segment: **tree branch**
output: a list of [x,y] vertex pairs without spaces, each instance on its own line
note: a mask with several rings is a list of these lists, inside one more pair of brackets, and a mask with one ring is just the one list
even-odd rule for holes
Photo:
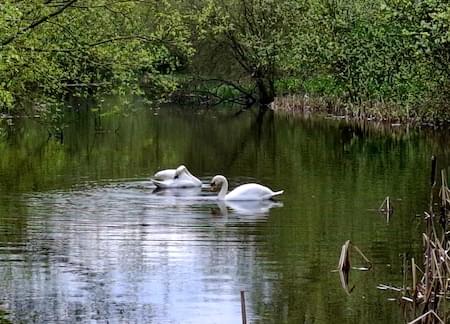
[[160,40],[141,35],[130,35],[128,36],[120,36],[112,38],[97,41],[93,43],[82,45],[78,47],[70,48],[45,48],[47,49],[40,48],[36,48],[24,47],[18,46],[17,48],[28,51],[43,52],[50,52],[73,53],[79,51],[83,51],[89,48],[99,46],[104,44],[111,43],[116,41],[131,40],[135,39],[147,42],[153,42],[157,41],[162,42],[162,40]]
[[17,38],[24,34],[28,31],[33,29],[45,22],[51,18],[56,16],[60,14],[66,9],[73,5],[74,3],[78,1],[79,0],[71,0],[67,2],[67,3],[57,10],[48,15],[45,16],[32,23],[28,26],[19,31],[18,33],[13,36],[12,36],[1,43],[1,47],[7,45],[12,42]]
[[239,85],[234,82],[227,80],[226,80],[215,78],[208,79],[198,78],[199,81],[208,82],[217,82],[222,83],[228,85],[237,90],[245,95],[250,98],[254,98],[252,97],[254,96],[245,89]]

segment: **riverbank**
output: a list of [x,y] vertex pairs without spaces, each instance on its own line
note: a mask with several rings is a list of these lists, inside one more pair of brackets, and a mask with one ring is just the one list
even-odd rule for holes
[[431,104],[428,106],[418,106],[412,107],[408,105],[403,105],[381,102],[362,102],[358,104],[350,103],[338,98],[310,96],[306,95],[288,95],[276,97],[271,106],[275,111],[279,111],[302,114],[313,114],[331,116],[338,118],[344,118],[356,120],[363,120],[375,122],[380,122],[396,126],[405,125],[421,127],[442,127],[450,125],[450,116],[443,106],[441,109],[436,103]]

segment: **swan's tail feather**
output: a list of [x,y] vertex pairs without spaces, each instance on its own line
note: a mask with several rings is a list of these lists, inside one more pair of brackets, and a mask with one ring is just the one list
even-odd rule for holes
[[279,190],[281,191],[273,192],[272,197],[283,194],[284,192],[284,190]]

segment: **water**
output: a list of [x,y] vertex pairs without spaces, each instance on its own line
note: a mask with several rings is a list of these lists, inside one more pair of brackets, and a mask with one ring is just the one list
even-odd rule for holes
[[[420,258],[421,215],[426,208],[429,195],[429,157],[437,153],[440,166],[449,164],[446,137],[427,132],[394,130],[389,132],[365,126],[348,125],[344,121],[296,118],[267,112],[261,119],[253,110],[235,116],[229,109],[196,109],[171,107],[158,110],[138,111],[127,116],[86,114],[73,114],[62,138],[49,136],[46,128],[31,120],[16,121],[0,145],[0,322],[57,322],[240,323],[240,290],[245,290],[249,323],[396,323],[404,321],[398,304],[387,299],[397,295],[375,289],[378,284],[402,285],[402,256]],[[285,192],[278,201],[261,204],[218,203],[207,189],[209,180],[217,173],[227,176],[231,186],[254,181]],[[155,191],[148,177],[157,170],[174,167],[183,163],[206,184],[202,190]],[[352,271],[350,278],[351,295],[345,293],[335,272],[342,244],[350,238],[374,264],[373,270],[365,272]],[[396,211],[389,222],[375,211],[389,194]],[[354,255],[354,265],[364,265],[363,260]]]

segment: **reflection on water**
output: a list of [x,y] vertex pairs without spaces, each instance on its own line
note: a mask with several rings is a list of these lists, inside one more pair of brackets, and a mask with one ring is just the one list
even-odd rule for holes
[[[251,216],[267,216],[271,208],[284,206],[282,202],[273,200],[249,201],[232,201],[218,200],[217,193],[211,192],[206,192],[204,188],[196,187],[191,188],[179,188],[163,189],[157,188],[152,191],[150,199],[155,199],[159,198],[159,203],[164,204],[191,205],[208,203],[211,205],[215,204],[220,212],[221,215],[227,215],[230,213]],[[229,212],[230,209],[233,212]]]
[[262,201],[222,201],[218,203],[222,209],[227,207],[231,209],[234,213],[247,216],[255,216],[257,217],[263,215],[268,215],[270,209],[276,207],[282,207],[284,203],[270,200],[264,200]]
[[[214,200],[209,201],[200,195],[188,200],[186,194],[201,194],[199,190],[192,189],[164,191],[152,192],[151,185],[144,182],[108,183],[99,187],[41,194],[26,194],[22,202],[30,212],[26,229],[27,243],[4,247],[2,260],[6,268],[1,268],[7,286],[3,286],[2,300],[9,301],[7,307],[20,317],[12,319],[38,322],[113,319],[161,323],[233,323],[240,317],[239,290],[243,287],[239,279],[249,274],[250,268],[244,267],[236,269],[233,262],[246,263],[247,255],[252,255],[259,244],[243,247],[239,233],[243,224],[228,211],[225,218],[220,215],[211,215],[210,209],[224,204]],[[259,217],[267,217],[270,205],[265,204],[264,214],[256,204],[247,206],[258,211],[251,220],[257,222]],[[14,280],[8,280],[12,273]]]
[[[65,322],[240,323],[240,290],[246,290],[247,313],[251,323],[393,323],[402,321],[400,309],[375,288],[380,283],[401,285],[402,254],[413,255],[420,245],[420,221],[414,217],[427,207],[429,155],[436,154],[441,165],[449,162],[448,142],[416,132],[382,134],[364,126],[351,126],[341,121],[297,119],[267,112],[263,117],[248,111],[237,116],[226,110],[197,110],[166,108],[154,115],[152,111],[142,111],[123,119],[112,116],[101,119],[90,114],[75,114],[61,141],[49,140],[46,130],[31,121],[17,121],[17,126],[0,144],[0,322],[4,317],[12,322]],[[220,202],[208,187],[157,191],[148,179],[155,171],[184,163],[206,185],[217,172],[228,177],[231,189],[242,183],[255,182],[286,191],[277,201],[251,202]],[[374,271],[352,273],[352,284],[356,287],[349,296],[342,290],[338,274],[330,272],[336,268],[341,245],[347,240],[354,242],[374,264]],[[391,197],[396,213],[388,225],[375,211],[386,196]],[[96,132],[100,121],[103,132]]]

